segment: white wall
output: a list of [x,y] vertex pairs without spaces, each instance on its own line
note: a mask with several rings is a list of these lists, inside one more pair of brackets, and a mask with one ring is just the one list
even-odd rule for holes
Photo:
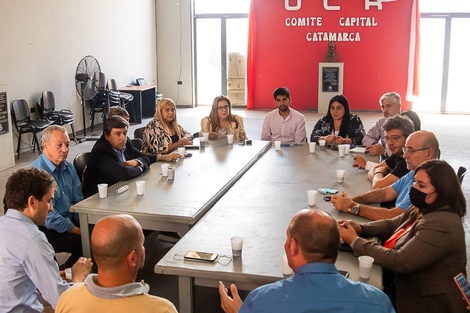
[[[193,106],[192,64],[191,55],[192,43],[191,28],[192,30],[191,0],[156,0],[157,24],[158,90],[162,92],[164,97],[170,98],[176,101],[177,105],[182,106]],[[177,85],[178,80],[182,81],[183,85]]]
[[[34,106],[43,90],[54,91],[57,109],[67,108],[75,112],[76,120],[75,125],[76,129],[83,129],[82,115],[80,102],[77,98],[74,81],[76,67],[81,58],[89,54],[97,58],[107,78],[115,78],[120,86],[126,85],[134,81],[136,77],[145,77],[149,84],[156,84],[156,39],[155,0],[88,0],[72,1],[50,0],[45,1],[25,0],[0,1],[0,84],[9,85],[8,101],[23,98],[29,102],[30,107]],[[88,114],[86,120],[89,126]]]

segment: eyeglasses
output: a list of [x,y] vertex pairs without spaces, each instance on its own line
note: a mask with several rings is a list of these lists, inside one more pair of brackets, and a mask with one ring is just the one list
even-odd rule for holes
[[221,111],[228,110],[229,108],[229,106],[228,105],[224,105],[226,106],[218,107],[216,108]]
[[386,135],[385,140],[386,142],[390,141],[395,143],[396,142],[402,137],[404,137],[404,135],[397,135],[388,137]]
[[418,151],[422,151],[430,149],[429,147],[417,149],[403,147],[402,149],[403,153],[409,152],[408,153],[411,155]]

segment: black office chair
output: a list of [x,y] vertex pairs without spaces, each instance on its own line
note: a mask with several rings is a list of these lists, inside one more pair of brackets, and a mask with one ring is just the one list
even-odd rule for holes
[[[145,79],[143,78],[137,78],[136,81],[137,85],[140,86],[147,86],[147,83]],[[158,102],[163,98],[163,94],[162,93],[157,91],[157,88],[155,88],[156,92],[156,103],[158,106]]]
[[457,176],[460,182],[460,184],[462,184],[464,177],[467,172],[467,169],[465,167],[461,166],[460,166],[457,172]]
[[412,121],[414,125],[415,131],[417,131],[421,130],[421,123],[419,117],[416,112],[409,110],[407,111],[401,112],[400,115],[409,117]]
[[67,109],[62,109],[59,111],[55,111],[55,100],[54,95],[52,91],[43,91],[41,98],[38,102],[39,112],[41,117],[49,120],[53,122],[53,124],[62,126],[66,125],[70,125],[72,131],[73,139],[77,144],[76,136],[74,128],[74,115],[72,111]]
[[37,134],[46,128],[53,123],[52,121],[39,119],[33,120],[30,116],[30,109],[27,100],[22,99],[12,101],[11,106],[11,114],[13,123],[18,133],[17,156],[18,160],[20,156],[20,150],[21,138],[22,134],[27,133],[32,133],[33,135],[32,146],[33,144],[33,152],[35,152],[36,146],[40,155],[41,151]]
[[143,133],[145,129],[145,127],[141,127],[134,130],[134,138],[138,138],[142,140],[143,140]]
[[109,102],[109,98],[108,91],[106,88],[106,79],[105,74],[101,72],[94,73],[99,76],[99,85],[98,92],[95,97],[91,100],[90,105],[91,109],[90,112],[91,126],[91,131],[93,131],[95,118],[95,113],[100,113],[103,122],[107,118],[107,114],[110,106]]
[[81,181],[83,187],[83,175],[87,164],[91,156],[91,152],[83,152],[85,153],[80,153],[76,155],[73,161],[73,164],[76,171]]
[[135,139],[131,139],[131,142],[134,147],[138,150],[140,151],[142,148],[143,144],[143,140],[139,138],[133,138]]
[[132,118],[133,118],[135,123],[136,116],[135,112],[134,107],[132,104],[133,99],[134,101],[134,97],[132,94],[128,93],[120,92],[117,87],[117,83],[116,83],[115,79],[108,79],[107,83],[107,87],[110,98],[110,102],[111,100],[111,96],[118,96],[120,101],[119,105],[127,110]]

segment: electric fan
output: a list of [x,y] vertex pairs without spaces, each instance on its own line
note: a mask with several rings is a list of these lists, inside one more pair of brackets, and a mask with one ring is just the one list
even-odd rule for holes
[[98,61],[92,55],[88,55],[81,59],[77,66],[75,76],[75,83],[77,94],[81,97],[81,101],[82,111],[83,115],[84,137],[81,141],[87,140],[86,129],[86,120],[85,105],[87,100],[91,100],[95,97],[98,92],[99,88],[100,66]]

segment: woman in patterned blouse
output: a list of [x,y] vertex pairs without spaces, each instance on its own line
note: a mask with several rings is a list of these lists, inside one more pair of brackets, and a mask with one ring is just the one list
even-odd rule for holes
[[192,144],[192,135],[181,127],[177,122],[176,109],[174,101],[168,98],[164,98],[159,101],[155,115],[153,120],[148,123],[143,133],[143,141],[142,152],[152,154],[167,154],[182,146]]
[[312,132],[311,137],[311,142],[318,142],[318,140],[326,140],[328,144],[333,144],[333,140],[337,144],[353,144],[360,145],[365,134],[363,124],[359,116],[351,114],[349,104],[347,98],[342,95],[336,95],[330,100],[327,115],[323,116],[316,124]]
[[234,134],[234,140],[246,140],[246,134],[244,129],[243,120],[240,116],[233,115],[231,111],[231,102],[226,96],[220,95],[214,99],[211,111],[209,116],[205,117],[201,120],[201,129],[200,133],[209,132],[209,139],[216,139],[220,136],[224,136],[228,134]]

